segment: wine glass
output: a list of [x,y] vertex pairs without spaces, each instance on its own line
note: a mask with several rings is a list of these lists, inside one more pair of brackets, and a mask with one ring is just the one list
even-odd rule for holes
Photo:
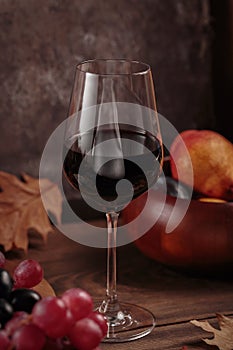
[[75,189],[79,191],[86,202],[96,209],[106,213],[108,238],[107,247],[107,281],[106,296],[98,307],[99,312],[105,315],[108,323],[108,332],[104,342],[122,342],[137,339],[151,332],[155,325],[154,315],[143,307],[118,301],[117,284],[116,253],[118,217],[123,208],[133,199],[139,196],[155,183],[159,175],[163,159],[163,151],[158,119],[156,109],[154,89],[151,70],[147,64],[137,61],[110,59],[95,59],[79,63],[77,67],[71,97],[65,135],[65,153],[63,169],[66,177]]

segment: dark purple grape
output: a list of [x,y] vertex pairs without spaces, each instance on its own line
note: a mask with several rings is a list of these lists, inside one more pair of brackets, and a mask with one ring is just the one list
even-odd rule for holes
[[13,314],[13,309],[9,302],[4,299],[1,298],[0,301],[0,324],[2,328],[8,320],[9,321],[12,318]]
[[4,269],[0,268],[0,298],[7,298],[11,291],[13,286],[13,281],[8,271]]
[[32,309],[36,302],[40,300],[41,296],[36,291],[29,289],[23,288],[19,288],[11,292],[8,299],[12,306],[15,312],[16,311],[24,311],[28,313],[31,313]]

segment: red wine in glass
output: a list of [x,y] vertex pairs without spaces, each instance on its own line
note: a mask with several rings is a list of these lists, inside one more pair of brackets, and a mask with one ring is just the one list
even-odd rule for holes
[[[99,196],[110,203],[108,210],[117,208],[111,208],[111,202],[115,200],[118,195],[116,190],[118,181],[124,179],[128,180],[133,185],[133,194],[132,199],[136,198],[143,193],[155,183],[160,172],[163,153],[161,143],[155,136],[145,131],[135,127],[120,126],[122,153],[122,159],[113,158],[105,161],[102,159],[103,166],[96,170],[95,164],[98,160],[95,155],[86,155],[87,151],[83,154],[81,144],[92,145],[94,141],[95,131],[87,132],[81,135],[77,135],[76,141],[71,145],[69,149],[64,148],[64,173],[68,181],[75,189],[79,191],[79,183],[82,183],[82,191],[84,191],[86,196],[90,196],[94,200],[97,207],[99,202]],[[136,153],[133,149],[129,153],[128,142],[124,140],[133,140],[139,144],[144,145],[141,148],[141,153]],[[108,129],[104,128],[101,131],[101,141],[108,140],[111,133]],[[128,197],[126,192],[119,201],[119,211],[128,201]],[[98,194],[92,190],[96,186]],[[80,172],[80,165],[83,161],[82,170]],[[127,158],[123,158],[126,153]]]

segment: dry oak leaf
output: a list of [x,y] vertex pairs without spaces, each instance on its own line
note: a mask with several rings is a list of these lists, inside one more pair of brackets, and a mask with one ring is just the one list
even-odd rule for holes
[[55,292],[52,286],[51,285],[46,279],[42,279],[42,281],[37,285],[32,288],[34,290],[40,294],[42,298],[49,296],[56,296]]
[[58,186],[47,179],[41,179],[39,188],[39,180],[26,174],[22,175],[23,182],[14,175],[0,171],[0,243],[7,252],[13,248],[18,248],[27,251],[28,245],[28,231],[31,229],[40,234],[45,241],[49,232],[53,232],[53,229],[43,205],[41,198],[41,192],[48,197],[47,208],[54,216],[58,222],[60,222],[62,207],[62,197]]
[[221,350],[232,350],[233,348],[233,319],[227,317],[221,314],[216,314],[220,330],[213,327],[206,321],[202,321],[192,320],[191,323],[199,327],[208,332],[212,332],[215,336],[211,339],[203,339],[207,344],[216,346]]

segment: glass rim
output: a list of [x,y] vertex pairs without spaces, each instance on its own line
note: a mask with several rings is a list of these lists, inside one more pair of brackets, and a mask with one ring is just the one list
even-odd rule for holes
[[[111,58],[107,59],[103,58],[98,58],[94,59],[84,60],[76,65],[76,70],[81,71],[79,72],[83,73],[96,76],[130,76],[145,75],[151,72],[151,68],[149,64],[143,62],[138,60],[124,59],[117,59]],[[89,72],[89,71],[82,68],[85,64],[97,62],[112,62],[121,62],[132,63],[136,65],[141,65],[145,69],[141,68],[140,70],[133,72],[128,73],[124,72],[120,73],[103,73]]]

